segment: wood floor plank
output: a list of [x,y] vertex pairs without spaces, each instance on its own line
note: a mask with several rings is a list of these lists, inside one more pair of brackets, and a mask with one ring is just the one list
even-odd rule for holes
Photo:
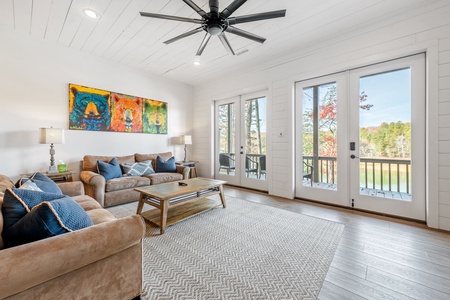
[[366,245],[364,249],[364,253],[379,257],[392,262],[413,268],[424,270],[428,273],[445,278],[450,280],[450,268],[430,262],[410,256],[406,254],[400,254],[396,252],[369,245]]
[[347,259],[343,257],[335,255],[331,264],[331,266],[339,270],[349,273],[353,275],[361,278],[364,279],[366,278],[367,269],[367,265],[359,263],[355,261]]
[[343,271],[330,267],[329,271],[326,277],[326,281],[330,282],[335,285],[341,288],[349,291],[357,295],[366,299],[390,299],[394,300],[413,299],[394,290],[389,289],[353,275]]
[[325,281],[322,287],[318,296],[318,300],[361,300],[366,299],[351,292],[347,290],[341,288],[327,281]]
[[382,271],[369,267],[367,274],[367,280],[390,289],[396,290],[397,291],[412,298],[420,300],[424,299],[443,300],[448,300],[450,296],[449,294],[443,293],[431,288],[426,287],[422,285]]
[[352,249],[339,246],[335,254],[335,255],[343,257],[368,266],[369,267],[375,268],[414,282],[435,289],[444,293],[450,294],[450,280],[429,273],[424,270],[407,266],[390,261],[364,252],[356,251]]

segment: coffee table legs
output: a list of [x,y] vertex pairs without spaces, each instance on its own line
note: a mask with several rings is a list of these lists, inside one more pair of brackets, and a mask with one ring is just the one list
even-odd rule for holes
[[223,190],[223,186],[221,185],[219,185],[219,195],[224,209],[225,207],[226,209],[226,202],[224,192]]
[[160,228],[160,234],[163,234],[165,231],[165,229],[167,221],[167,215],[169,203],[168,200],[162,200],[161,203],[161,207]]
[[140,215],[142,211],[144,203],[144,196],[141,192],[140,198],[139,200],[136,214],[139,214]]

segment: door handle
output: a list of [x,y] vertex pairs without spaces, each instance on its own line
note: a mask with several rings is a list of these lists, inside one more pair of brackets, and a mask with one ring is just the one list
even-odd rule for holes
[[352,159],[358,158],[360,157],[356,157],[358,156],[351,154],[353,155],[350,155],[351,160]]

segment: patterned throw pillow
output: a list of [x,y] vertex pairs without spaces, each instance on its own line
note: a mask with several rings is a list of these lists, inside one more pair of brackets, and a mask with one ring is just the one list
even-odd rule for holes
[[172,172],[172,173],[176,172],[175,158],[173,157],[172,157],[166,161],[160,156],[157,156],[156,163],[156,172]]
[[144,161],[136,163],[123,163],[121,164],[122,172],[124,176],[139,176],[151,174],[155,173],[152,166],[151,161],[152,160],[146,160],[148,161]]
[[36,183],[31,180],[26,180],[20,187],[20,189],[24,189],[29,190],[38,191],[42,192],[42,190],[38,187]]
[[11,247],[32,242],[54,236],[88,227],[93,225],[92,220],[82,207],[74,200],[69,197],[66,197],[51,201],[45,201],[33,207],[29,213],[28,213],[12,226],[3,231],[3,236],[6,247]]
[[122,177],[122,173],[118,160],[114,157],[108,163],[102,162],[104,161],[97,160],[97,167],[98,173],[104,177],[105,177],[105,180],[109,180],[114,178],[118,178]]

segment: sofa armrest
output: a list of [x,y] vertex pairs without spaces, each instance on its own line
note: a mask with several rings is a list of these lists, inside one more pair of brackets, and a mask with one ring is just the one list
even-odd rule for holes
[[104,204],[105,191],[106,183],[105,178],[101,175],[91,171],[81,171],[80,176],[81,181],[84,183],[84,186],[86,194],[92,197],[99,202],[102,206],[103,208]]
[[0,261],[4,262],[1,267],[0,280],[2,287],[0,291],[0,299],[7,297],[57,277],[73,271],[120,252],[130,247],[140,243],[145,234],[145,223],[142,217],[138,215],[128,217],[92,226],[87,228],[31,243],[6,249],[0,251]]
[[82,182],[80,181],[75,181],[73,182],[65,182],[57,183],[61,190],[64,195],[73,196],[84,195],[85,193],[84,186]]
[[183,179],[189,179],[190,169],[190,167],[181,165],[176,165],[177,174],[178,173],[183,175]]

